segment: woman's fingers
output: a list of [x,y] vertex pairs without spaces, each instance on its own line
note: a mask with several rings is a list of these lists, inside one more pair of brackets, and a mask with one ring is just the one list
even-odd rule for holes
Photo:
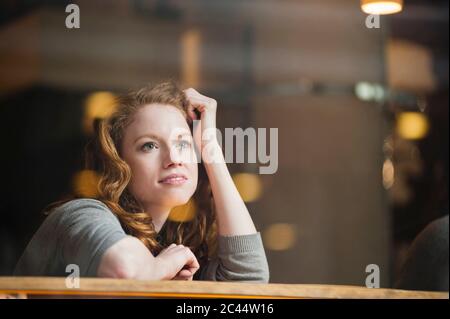
[[194,276],[194,273],[190,272],[191,271],[184,269],[186,270],[181,270],[177,275],[172,278],[172,280],[181,280],[185,281],[189,280],[192,281]]
[[198,119],[197,115],[194,111],[195,108],[190,104],[187,109],[187,113],[189,117],[192,120],[190,121],[196,120]]
[[198,263],[197,259],[190,249],[187,248],[188,259],[186,264],[186,268],[194,274],[200,267],[199,263]]
[[192,277],[195,274],[190,271],[191,270],[186,269],[182,269],[177,275],[177,277],[186,278]]
[[174,265],[178,264],[178,273],[174,274],[173,279],[187,280],[195,274],[200,267],[200,266],[193,252],[187,247],[183,245],[178,245],[174,243],[163,250],[158,257],[166,259],[170,262],[171,259]]
[[188,88],[190,89],[184,90],[186,96],[190,103],[188,110],[191,109],[197,109],[202,113],[204,112],[206,108],[213,108],[217,106],[217,102],[213,99],[208,97],[201,94],[193,88]]
[[183,269],[172,279],[175,280],[188,280],[192,281],[194,273],[187,269]]
[[185,254],[186,258],[184,269],[186,269],[190,271],[193,275],[200,267],[200,266],[197,260],[197,259],[193,253],[189,248],[182,245],[178,245],[177,249],[183,250]]

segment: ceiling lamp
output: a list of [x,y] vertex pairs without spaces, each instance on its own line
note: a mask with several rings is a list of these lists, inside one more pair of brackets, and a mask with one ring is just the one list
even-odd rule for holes
[[362,11],[368,14],[382,15],[398,13],[398,12],[402,11],[403,5],[403,0],[361,0],[361,7]]

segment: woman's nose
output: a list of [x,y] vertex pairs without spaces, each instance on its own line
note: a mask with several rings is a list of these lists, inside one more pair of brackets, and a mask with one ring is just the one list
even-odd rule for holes
[[174,148],[169,149],[171,150],[167,150],[165,157],[164,163],[164,167],[167,168],[173,166],[181,166],[183,163],[182,157],[179,151],[178,151]]

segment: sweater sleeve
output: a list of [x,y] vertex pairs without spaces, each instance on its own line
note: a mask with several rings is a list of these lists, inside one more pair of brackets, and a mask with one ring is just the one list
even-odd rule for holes
[[61,256],[66,264],[77,264],[80,268],[80,275],[83,277],[96,277],[98,268],[101,258],[106,250],[114,244],[126,237],[125,233],[116,217],[112,213],[104,204],[96,200],[84,199],[75,200],[63,206],[64,214],[61,214],[60,221],[57,230],[61,252]]
[[200,280],[217,281],[233,281],[252,282],[269,283],[269,269],[261,237],[260,232],[254,234],[231,236],[218,236],[218,248],[217,257],[210,259],[200,274]]
[[96,277],[99,264],[102,256],[107,249],[126,236],[119,221],[106,205],[99,201],[91,199],[75,199],[56,208],[49,214],[28,245],[17,264],[14,274],[20,276],[67,276],[66,267],[70,264],[78,265],[81,277]]

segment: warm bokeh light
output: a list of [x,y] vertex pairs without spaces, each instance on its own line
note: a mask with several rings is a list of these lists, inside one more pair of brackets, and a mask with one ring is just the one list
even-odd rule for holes
[[434,54],[431,49],[424,45],[403,39],[390,39],[386,41],[385,50],[386,74],[387,84],[391,90],[396,91],[413,92],[417,92],[421,94],[425,94],[436,90],[439,82],[435,69],[435,65]]
[[255,201],[259,199],[262,193],[262,184],[259,176],[255,174],[245,173],[238,173],[233,175],[233,180],[244,202],[251,202]]
[[384,15],[389,14],[393,14],[402,11],[403,5],[403,0],[361,0],[361,7],[362,11],[368,14]]
[[397,120],[396,126],[396,130],[400,137],[407,139],[420,139],[426,136],[428,132],[429,128],[429,124],[428,119],[423,113],[415,112],[403,112],[398,115]]
[[194,200],[191,198],[185,205],[174,207],[171,211],[168,218],[169,220],[177,222],[186,222],[191,220],[196,216],[197,210],[197,206]]
[[113,93],[105,91],[99,91],[101,92],[96,92],[89,95],[86,100],[85,105],[83,125],[83,131],[87,134],[91,134],[93,131],[93,121],[96,119],[101,119],[106,118],[114,112],[116,108],[116,97]]
[[74,175],[72,180],[73,190],[75,194],[79,196],[84,197],[94,198],[98,196],[98,186],[99,176],[95,171],[91,170],[83,170],[78,172]]
[[185,86],[194,87],[198,86],[200,81],[200,45],[201,41],[200,32],[194,28],[183,33],[181,39],[182,50],[181,55],[182,61],[181,66],[182,68],[181,73],[182,77],[182,81]]
[[394,167],[393,163],[390,159],[386,159],[384,163],[383,164],[382,175],[383,181],[383,185],[385,189],[390,189],[393,185],[395,180],[394,177]]
[[277,223],[269,226],[263,233],[263,239],[265,245],[268,249],[278,251],[287,250],[293,247],[295,243],[296,237],[296,233],[294,225],[286,223]]

